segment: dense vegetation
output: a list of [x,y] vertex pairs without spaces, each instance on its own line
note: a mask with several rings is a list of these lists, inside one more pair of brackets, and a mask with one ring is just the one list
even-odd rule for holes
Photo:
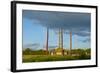
[[44,50],[32,50],[28,48],[24,50],[23,51],[23,55],[46,55],[46,51]]
[[[71,50],[71,55],[63,55],[65,56],[61,55],[52,55],[48,54],[47,56],[47,52],[44,50],[33,50],[29,48],[25,49],[23,51],[23,62],[38,62],[51,61],[61,61],[74,60],[81,60],[90,59],[91,57],[91,49],[90,48],[84,49],[75,49]],[[64,50],[67,52],[69,52],[69,50]],[[49,52],[48,51],[48,53],[49,53]]]

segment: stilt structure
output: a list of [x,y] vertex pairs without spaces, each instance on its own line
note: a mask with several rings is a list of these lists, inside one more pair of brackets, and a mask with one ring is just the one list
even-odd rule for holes
[[68,55],[71,55],[72,45],[72,32],[70,32],[70,54]]
[[48,55],[48,43],[49,33],[49,29],[47,27],[46,36],[46,52]]

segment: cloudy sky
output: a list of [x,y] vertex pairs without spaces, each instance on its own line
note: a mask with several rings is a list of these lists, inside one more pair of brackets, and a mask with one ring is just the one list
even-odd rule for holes
[[73,34],[72,39],[73,41],[72,42],[73,46],[71,47],[76,48],[90,48],[90,33],[91,27],[90,29],[91,25],[91,14],[89,13],[85,13],[69,12],[64,12],[48,11],[44,11],[28,10],[23,10],[23,17],[22,15],[23,23],[23,47],[29,47],[35,49],[39,49],[44,48],[46,40],[46,30],[48,27],[49,31],[49,48],[54,48],[58,46],[58,30],[59,28],[63,29],[64,44],[64,48],[69,48],[69,32],[72,31],[72,36]]

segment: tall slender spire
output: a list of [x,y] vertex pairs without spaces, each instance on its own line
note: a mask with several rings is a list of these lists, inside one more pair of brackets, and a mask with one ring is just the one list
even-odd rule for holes
[[58,34],[59,38],[59,45],[58,43],[59,47],[59,48],[63,49],[63,30],[61,29],[59,29],[59,36]]
[[59,38],[59,45],[58,43],[59,49],[62,49],[61,53],[62,51],[62,55],[64,55],[63,44],[63,31],[60,27],[59,30],[59,36],[58,34]]
[[78,46],[78,42],[77,35],[75,35],[75,47],[77,50]]
[[46,36],[46,50],[48,54],[48,43],[49,33],[49,29],[47,27]]
[[61,47],[63,50],[63,30],[61,28]]
[[60,33],[61,34],[60,32],[60,28],[58,34],[58,40],[59,38],[58,45],[60,49],[60,46],[61,42],[60,41],[61,37]]
[[72,44],[72,32],[70,32],[70,54],[71,56]]
[[63,43],[63,30],[61,28],[61,43],[62,55],[64,55]]

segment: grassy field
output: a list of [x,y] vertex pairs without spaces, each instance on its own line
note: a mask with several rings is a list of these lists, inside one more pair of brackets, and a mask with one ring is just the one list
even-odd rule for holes
[[23,63],[34,62],[42,62],[55,61],[61,61],[74,60],[84,60],[82,59],[86,60],[84,59],[90,59],[90,56],[67,56],[53,55],[54,56],[48,55],[23,55],[23,59],[22,57],[23,61],[22,59]]

